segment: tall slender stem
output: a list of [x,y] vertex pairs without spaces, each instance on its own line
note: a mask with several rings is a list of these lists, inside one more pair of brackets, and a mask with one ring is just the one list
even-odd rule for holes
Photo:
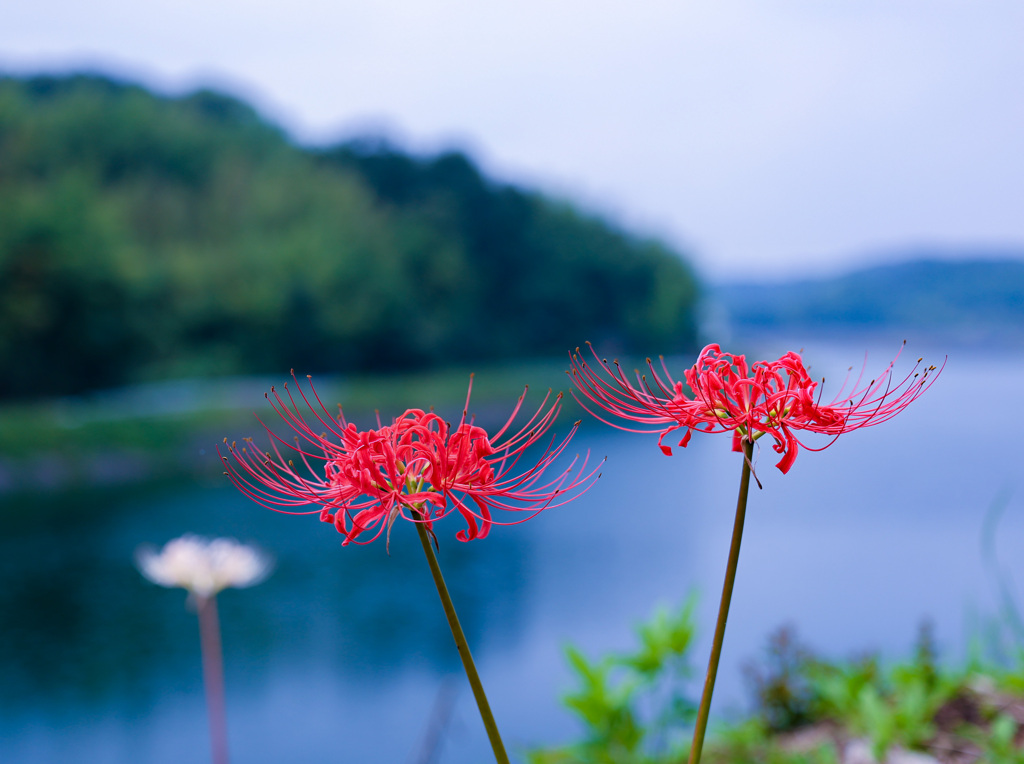
[[472,657],[466,638],[460,624],[428,535],[424,522],[414,522],[438,592],[461,659],[498,764],[509,764],[509,760]]
[[229,758],[228,754],[224,683],[221,638],[215,595],[203,596],[196,595],[196,599],[200,633],[203,672],[211,739],[212,758],[213,764],[228,764]]
[[754,443],[743,440],[744,458],[734,526],[718,617],[703,691],[689,756],[689,764],[698,764],[700,760],[713,692],[724,636],[736,573],[744,523],[751,471],[751,461]]

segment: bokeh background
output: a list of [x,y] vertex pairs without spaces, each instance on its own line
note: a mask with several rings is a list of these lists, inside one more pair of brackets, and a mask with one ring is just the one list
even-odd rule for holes
[[[504,421],[522,387],[566,389],[567,351],[587,341],[624,361],[662,354],[680,374],[705,341],[764,358],[797,348],[829,388],[851,365],[879,372],[908,340],[897,369],[949,358],[936,386],[892,423],[846,436],[823,453],[803,453],[785,478],[761,455],[714,713],[743,713],[743,665],[758,657],[771,631],[788,622],[819,653],[836,658],[874,650],[891,659],[909,652],[920,623],[931,623],[944,661],[963,662],[971,649],[999,652],[1015,619],[1024,515],[1015,418],[1024,364],[1024,8],[1018,2],[896,1],[841,6],[807,2],[489,3],[151,2],[41,0],[4,7],[0,43],[0,758],[5,762],[165,762],[204,759],[207,745],[196,623],[180,592],[155,589],[133,570],[133,549],[192,531],[256,541],[277,557],[276,575],[257,588],[222,596],[230,737],[237,761],[482,761],[488,749],[411,529],[398,527],[391,547],[340,548],[340,536],[311,518],[282,517],[247,502],[221,476],[216,444],[259,432],[266,390],[296,369],[360,423],[430,404],[457,417],[470,371],[475,372],[474,407],[482,422]],[[650,438],[621,434],[585,418],[575,447],[609,459],[600,484],[578,501],[468,545],[440,526],[442,563],[512,750],[569,740],[578,730],[557,699],[570,680],[560,649],[568,641],[593,654],[630,645],[635,621],[696,591],[704,656],[728,541],[738,463],[727,442],[700,438],[668,460]],[[559,431],[582,413],[568,402]]]

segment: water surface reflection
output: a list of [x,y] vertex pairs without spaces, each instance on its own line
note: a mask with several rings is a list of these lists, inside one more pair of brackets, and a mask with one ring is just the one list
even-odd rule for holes
[[[172,762],[203,759],[207,749],[195,618],[184,610],[184,593],[148,585],[132,568],[132,552],[142,541],[159,544],[186,531],[255,541],[277,556],[276,574],[256,589],[226,592],[221,598],[232,745],[238,762],[407,761],[421,738],[443,677],[459,672],[457,657],[412,528],[397,525],[389,557],[381,544],[343,549],[334,530],[311,519],[280,516],[250,503],[224,483],[199,482],[4,500],[0,559],[0,734],[5,762]],[[1024,560],[1014,552],[1024,537],[1024,508],[1012,424],[965,409],[965,401],[1017,399],[1024,359],[952,358],[941,380],[927,395],[886,426],[850,434],[821,454],[802,453],[789,476],[778,475],[767,450],[757,462],[764,488],[752,496],[715,711],[742,703],[739,666],[758,652],[769,631],[791,621],[812,646],[835,657],[874,648],[894,657],[908,651],[920,620],[929,618],[949,659],[962,658],[972,613],[994,612],[994,597],[979,550],[984,512],[1001,491],[1011,491],[996,546],[1011,576],[1024,577]],[[458,543],[455,518],[440,523],[441,561],[510,747],[568,738],[574,726],[556,699],[568,680],[559,647],[569,639],[591,652],[627,646],[633,624],[660,602],[678,602],[693,588],[704,594],[698,611],[703,634],[695,663],[703,663],[727,546],[739,464],[724,438],[695,438],[687,450],[670,459],[660,456],[653,441],[586,425],[579,443],[610,459],[599,484],[580,500],[513,528],[497,528],[484,542]],[[485,760],[488,748],[468,691],[461,691],[441,761],[460,764]],[[849,354],[821,349],[817,368],[848,363]]]

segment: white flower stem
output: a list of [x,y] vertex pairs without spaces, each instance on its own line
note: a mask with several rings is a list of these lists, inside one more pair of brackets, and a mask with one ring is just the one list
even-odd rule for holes
[[212,758],[213,764],[229,764],[227,738],[225,697],[221,637],[215,595],[205,596],[196,595],[197,608],[200,632],[203,673],[210,730]]

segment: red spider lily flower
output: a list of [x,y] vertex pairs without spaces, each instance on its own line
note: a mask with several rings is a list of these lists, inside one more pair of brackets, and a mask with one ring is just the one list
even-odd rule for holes
[[[271,442],[270,451],[260,451],[249,438],[245,447],[228,446],[234,462],[222,455],[230,479],[246,496],[271,509],[292,514],[319,514],[322,521],[331,522],[344,537],[343,543],[369,543],[390,530],[398,517],[425,524],[432,533],[433,523],[456,510],[469,526],[455,535],[461,541],[487,537],[492,525],[515,525],[550,507],[565,504],[590,487],[598,470],[587,470],[589,455],[574,458],[555,478],[545,480],[544,473],[559,458],[580,425],[576,422],[567,436],[558,444],[553,437],[536,462],[519,471],[525,452],[545,435],[561,409],[561,393],[548,406],[550,391],[535,414],[514,434],[511,427],[521,408],[527,390],[520,397],[508,421],[493,435],[466,419],[472,387],[472,374],[461,421],[453,428],[434,413],[411,408],[388,425],[361,431],[339,411],[337,418],[328,413],[309,381],[314,405],[295,379],[304,407],[300,407],[286,384],[287,403],[273,387],[270,403],[295,434],[293,443],[288,443],[264,424]],[[529,514],[507,523],[494,520],[494,510]],[[288,508],[319,504],[318,510],[295,511]],[[375,531],[371,538],[361,537],[366,531]]]
[[[893,367],[903,349],[877,378],[862,386],[863,373],[850,385],[849,376],[831,402],[823,404],[817,382],[811,379],[800,355],[790,351],[775,361],[759,361],[749,365],[744,356],[724,353],[716,343],[703,348],[695,364],[683,373],[692,397],[687,395],[683,382],[673,379],[662,358],[660,373],[648,358],[649,374],[626,375],[615,361],[611,366],[591,349],[602,370],[597,372],[578,352],[572,354],[570,375],[581,396],[573,395],[582,406],[600,420],[624,430],[636,432],[660,432],[659,445],[667,456],[673,452],[663,441],[674,431],[685,430],[678,445],[686,447],[694,431],[707,433],[728,432],[733,434],[733,450],[742,451],[743,440],[754,442],[766,434],[774,439],[773,449],[782,456],[776,466],[785,474],[792,467],[800,447],[814,451],[824,450],[843,433],[884,422],[900,412],[932,385],[941,370],[932,365],[920,370],[922,358],[900,382],[893,381]],[[795,431],[807,431],[832,437],[825,445],[812,448],[796,437]],[[643,425],[639,429],[601,417],[588,404],[610,413],[614,418]]]

